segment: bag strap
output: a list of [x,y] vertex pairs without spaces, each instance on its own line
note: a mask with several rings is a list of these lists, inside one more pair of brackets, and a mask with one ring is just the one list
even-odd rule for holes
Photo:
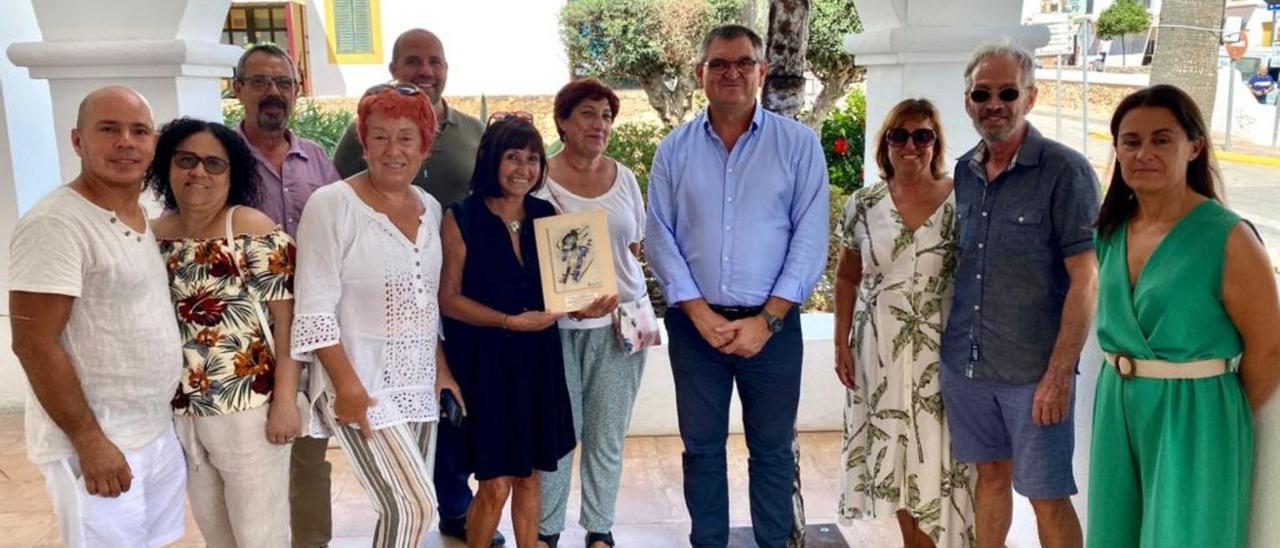
[[276,350],[273,333],[261,302],[254,297],[250,289],[248,279],[240,268],[238,259],[239,253],[238,244],[233,231],[233,222],[234,212],[240,206],[233,206],[228,209],[225,219],[225,236],[231,251],[232,261],[232,266],[241,281],[244,291],[251,302],[263,332],[265,340],[273,355],[276,355]]

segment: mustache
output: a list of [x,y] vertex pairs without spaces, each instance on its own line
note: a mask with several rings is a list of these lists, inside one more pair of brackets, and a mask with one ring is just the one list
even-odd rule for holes
[[283,98],[276,96],[267,96],[262,99],[259,104],[259,108],[263,109],[271,107],[277,107],[287,111],[288,107],[288,103]]

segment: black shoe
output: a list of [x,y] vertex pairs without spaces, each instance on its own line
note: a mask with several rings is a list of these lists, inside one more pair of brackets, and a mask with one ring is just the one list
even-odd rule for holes
[[551,535],[544,535],[539,532],[537,540],[546,544],[550,548],[557,548],[558,541],[561,535],[558,533]]
[[[439,528],[442,535],[466,542],[467,533],[466,524],[466,514],[455,518],[440,519]],[[500,531],[495,531],[493,539],[491,543],[492,546],[500,546],[505,545],[506,540]]]
[[598,542],[602,542],[611,547],[616,546],[613,538],[611,532],[600,533],[594,532],[588,532],[585,538],[585,547],[590,548],[593,543]]

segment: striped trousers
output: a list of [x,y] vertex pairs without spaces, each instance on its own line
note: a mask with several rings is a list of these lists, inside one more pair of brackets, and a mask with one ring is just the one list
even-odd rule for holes
[[338,425],[334,417],[327,410],[331,408],[327,401],[319,405],[326,422],[337,437],[342,450],[358,480],[370,498],[379,516],[371,546],[382,548],[416,548],[422,545],[425,535],[435,522],[437,502],[432,480],[434,465],[437,422],[421,422],[405,423],[375,430],[371,439],[364,439],[358,427]]

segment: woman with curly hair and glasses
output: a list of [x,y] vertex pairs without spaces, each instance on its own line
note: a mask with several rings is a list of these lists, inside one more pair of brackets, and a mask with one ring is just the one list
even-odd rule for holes
[[310,393],[316,396],[312,436],[336,436],[349,463],[379,514],[373,546],[418,547],[436,516],[436,495],[431,481],[443,390],[462,400],[440,347],[438,291],[442,256],[440,233],[441,206],[432,196],[411,184],[435,139],[436,117],[427,97],[410,84],[393,83],[370,88],[358,104],[358,134],[368,169],[315,192],[306,204],[299,226],[297,305],[292,351],[296,359],[319,365],[312,376]]
[[300,432],[300,413],[297,404],[299,365],[285,352],[276,353],[276,348],[288,348],[292,318],[294,244],[288,235],[264,214],[251,208],[257,199],[258,180],[249,146],[233,131],[220,124],[180,117],[161,129],[147,182],[167,209],[152,225],[168,270],[171,295],[183,341],[184,373],[172,403],[176,418],[175,425],[186,456],[188,472],[187,488],[195,520],[210,547],[288,546],[288,491],[290,443]]

